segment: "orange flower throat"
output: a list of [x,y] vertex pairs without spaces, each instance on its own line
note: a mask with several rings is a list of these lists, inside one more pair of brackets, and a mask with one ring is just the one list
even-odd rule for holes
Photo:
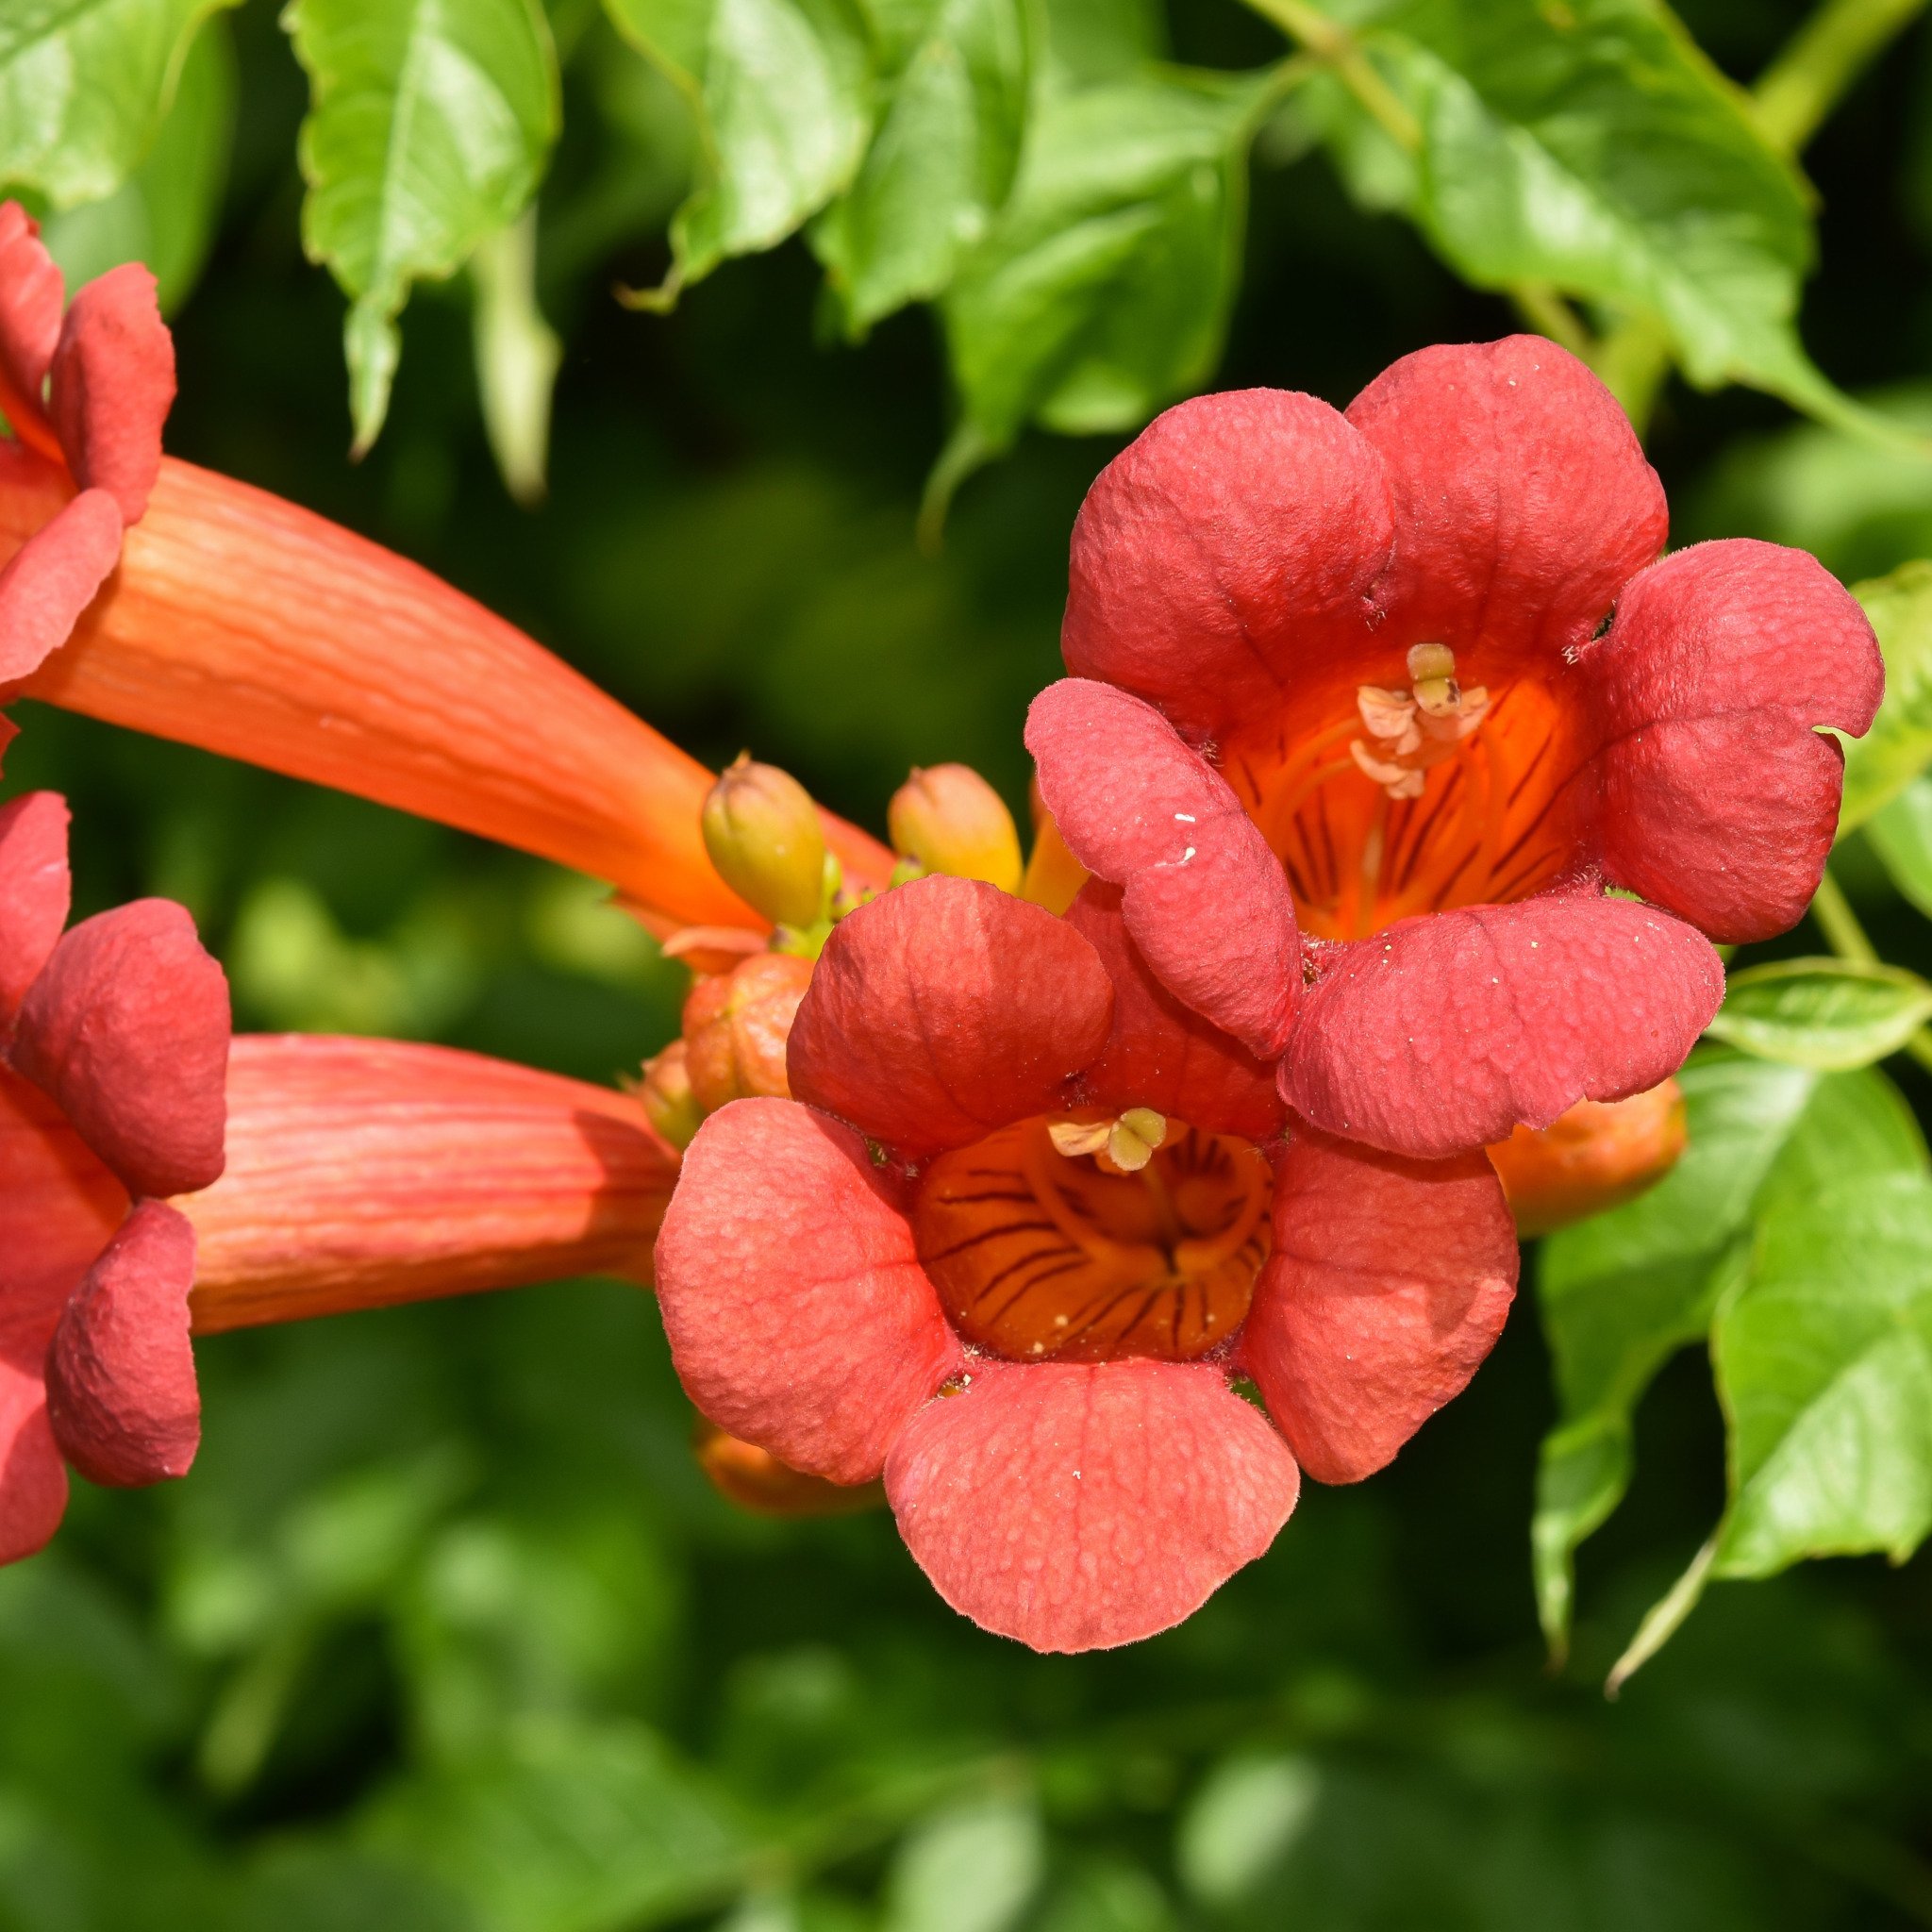
[[[970,1343],[1012,1359],[1197,1358],[1224,1343],[1243,1321],[1271,1238],[1272,1171],[1258,1149],[1238,1137],[1208,1134],[1173,1121],[1149,1155],[1125,1142],[1143,1164],[1124,1172],[1107,1152],[1062,1153],[1104,1136],[1069,1133],[1067,1122],[1034,1116],[934,1160],[921,1181],[912,1221],[920,1258],[958,1332]],[[1160,1117],[1131,1109],[1136,1125]]]
[[1323,939],[1359,939],[1411,914],[1522,899],[1552,882],[1570,862],[1574,844],[1558,801],[1576,762],[1570,723],[1549,691],[1531,678],[1518,678],[1500,691],[1460,682],[1454,652],[1426,642],[1407,652],[1407,686],[1364,685],[1305,702],[1271,734],[1229,745],[1224,760],[1225,774],[1285,868],[1304,930]]

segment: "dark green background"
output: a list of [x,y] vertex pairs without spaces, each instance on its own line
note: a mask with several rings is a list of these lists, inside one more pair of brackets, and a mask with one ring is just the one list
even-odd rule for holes
[[[1680,1360],[1643,1406],[1633,1501],[1584,1552],[1577,1656],[1560,1680],[1544,1674],[1528,1587],[1526,1524],[1548,1374],[1528,1298],[1471,1391],[1361,1489],[1309,1491],[1275,1548],[1177,1633],[1116,1656],[1043,1660],[974,1631],[936,1601],[883,1518],[777,1526],[731,1514],[702,1484],[648,1297],[600,1282],[203,1341],[204,1451],[186,1483],[152,1493],[78,1492],[54,1550],[0,1576],[0,1928],[620,1928],[738,1917],[739,1932],[884,1924],[892,1932],[1144,1932],[1209,1922],[1311,1929],[1862,1927],[1932,1923],[1932,1566],[1837,1562],[1757,1587],[1721,1586],[1616,1707],[1601,1700],[1602,1671],[1722,1507],[1722,1431],[1701,1362]],[[460,289],[419,295],[390,425],[367,462],[347,464],[338,295],[300,257],[292,136],[304,88],[267,6],[238,15],[242,113],[225,223],[207,275],[175,322],[182,384],[168,443],[390,542],[514,618],[685,745],[715,762],[748,745],[873,827],[910,762],[966,758],[1021,801],[1023,707],[1053,672],[1070,519],[1113,443],[1034,438],[963,490],[937,560],[916,552],[912,517],[948,411],[930,316],[901,314],[858,350],[827,346],[805,249],[726,267],[665,321],[625,314],[603,291],[661,274],[663,193],[604,224],[584,63],[567,80],[565,145],[545,193],[547,307],[566,336],[547,507],[527,514],[507,502],[483,444]],[[416,1032],[601,1079],[630,1070],[672,1032],[681,983],[618,918],[537,864],[379,809],[25,706],[7,789],[56,785],[74,799],[80,910],[155,890],[186,899],[235,977],[238,1024]],[[1356,212],[1319,158],[1276,164],[1261,141],[1244,284],[1220,383],[1301,387],[1340,403],[1402,352],[1513,327],[1511,313],[1450,278],[1404,225]],[[1932,167],[1913,145],[1932,93],[1923,32],[1870,75],[1807,157],[1823,196],[1823,264],[1804,317],[1812,352],[1848,388],[1911,384],[1932,358]],[[1932,552],[1932,486],[1910,471],[1868,493],[1804,487],[1837,447],[1761,397],[1672,390],[1652,437],[1679,537],[1752,533],[1811,544],[1847,578]],[[1748,79],[1800,15],[1741,0],[1685,9],[1713,57]],[[1174,50],[1219,66],[1274,58],[1275,37],[1229,3],[1178,0]],[[1893,900],[1865,905],[1889,957],[1927,964],[1922,925]],[[1025,1884],[1035,1819],[1046,1829],[1038,1884]]]

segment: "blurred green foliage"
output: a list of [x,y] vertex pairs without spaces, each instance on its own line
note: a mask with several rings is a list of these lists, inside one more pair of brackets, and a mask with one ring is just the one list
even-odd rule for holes
[[[1524,1540],[1552,1374],[1529,1296],[1470,1391],[1369,1485],[1308,1492],[1275,1549],[1174,1634],[1118,1656],[1041,1659],[973,1631],[936,1601],[882,1516],[780,1526],[735,1515],[703,1485],[649,1297],[588,1282],[202,1342],[207,1441],[186,1483],[131,1495],[85,1489],[50,1553],[0,1574],[0,1927],[6,1931],[618,1932],[1165,1932],[1185,1926],[1358,1932],[1882,1927],[1932,1923],[1932,1567],[1863,1558],[1708,1593],[1698,1614],[1611,1706],[1597,1688],[1630,1629],[1724,1513],[1724,1426],[1706,1372],[1677,1351],[1706,1334],[1750,1216],[1785,1215],[1756,1261],[1773,1293],[1806,1274],[1807,1204],[1854,1154],[1870,1240],[1911,1245],[1892,1196],[1923,1191],[1923,1144],[1880,1080],[1724,1058],[1690,1083],[1707,1100],[1729,1078],[1784,1096],[1693,1157],[1729,1178],[1608,1218],[1544,1261],[1542,1286],[1565,1417],[1610,1440],[1609,1520],[1581,1549],[1571,1663],[1546,1675]],[[1340,400],[1418,343],[1501,334],[1512,313],[1440,266],[1503,283],[1511,267],[1469,254],[1469,196],[1523,187],[1476,161],[1497,141],[1544,185],[1575,128],[1513,123],[1507,43],[1473,100],[1435,72],[1466,8],[1388,8],[1429,173],[1336,90],[1269,97],[1149,64],[1266,75],[1281,36],[1225,0],[1177,0],[1168,18],[1067,0],[1015,50],[994,7],[907,8],[865,113],[941,128],[948,229],[908,234],[891,158],[855,134],[841,212],[794,171],[783,219],[720,204],[719,69],[644,61],[592,7],[551,9],[565,107],[530,255],[422,289],[384,439],[358,468],[342,461],[339,299],[303,261],[295,135],[308,90],[265,0],[204,26],[142,171],[49,227],[72,269],[147,250],[175,303],[183,383],[170,447],[291,496],[407,551],[512,616],[694,751],[720,762],[747,743],[871,824],[909,763],[965,758],[1022,801],[1024,703],[1053,672],[1068,525],[1118,432],[1179,384],[1275,382]],[[412,820],[27,706],[7,781],[71,794],[81,910],[150,890],[184,899],[229,967],[240,1023],[436,1037],[600,1079],[630,1070],[673,1031],[683,978],[588,884]],[[1811,150],[1824,265],[1803,319],[1819,361],[1901,423],[1923,423],[1932,329],[1924,31],[1882,61]],[[1932,554],[1932,465],[1787,416],[1759,395],[1664,389],[1652,438],[1682,536],[1756,534],[1808,546],[1847,577]],[[532,315],[561,338],[546,502],[519,510],[497,484],[471,344],[491,302],[522,316],[525,389]],[[1840,852],[1842,882],[1886,958],[1929,967],[1908,788]],[[1755,342],[1790,327],[1808,210],[1684,243],[1744,251]],[[962,397],[1010,457],[962,490],[938,558],[920,554],[914,517]],[[1797,6],[1703,0],[1689,24],[1734,77],[1758,74],[1802,18]],[[1498,8],[1520,51],[1657,35],[1653,8]],[[831,6],[625,4],[641,38],[715,13],[821,38],[826,87],[842,86]],[[1015,58],[1024,58],[1063,138],[996,218]],[[1046,265],[1092,302],[1057,340],[1024,308],[1041,205],[1075,242]],[[1682,48],[1658,54],[1658,108],[1740,118],[1733,97]],[[1109,338],[1107,318],[1170,298],[1188,275],[1196,331]],[[1544,1596],[1606,1508],[1601,1489],[1543,1529]],[[226,166],[190,169],[167,144],[175,116],[233,120]],[[659,286],[677,260],[693,282],[669,317],[625,314],[605,291]],[[1612,1282],[1619,1333],[1566,1325],[1567,1286]],[[1108,241],[1129,229],[1168,250],[1143,290]],[[1642,1224],[1675,1215],[1701,1241],[1657,1266]],[[1143,173],[1078,165],[1144,125]],[[117,3],[157,32],[198,9]],[[1786,197],[1790,177],[1747,142],[1742,162]],[[1608,281],[1574,290],[1609,309],[1641,292]],[[1654,301],[1691,332],[1674,280]]]

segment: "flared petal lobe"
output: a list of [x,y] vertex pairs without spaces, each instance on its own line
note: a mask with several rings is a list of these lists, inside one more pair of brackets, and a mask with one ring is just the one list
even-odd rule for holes
[[189,1324],[189,1292],[194,1271],[194,1236],[186,1219],[163,1202],[141,1200],[92,1266],[62,1314],[47,1357],[47,1416],[65,1459],[95,1483],[137,1487],[187,1474],[199,1445],[199,1406]]
[[81,1141],[57,1107],[39,1088],[0,1063],[0,1336],[11,1336],[36,1369],[65,1302],[126,1214],[128,1193]]
[[1067,923],[1096,949],[1114,986],[1113,1021],[1106,1045],[1079,1077],[1081,1098],[1114,1112],[1143,1106],[1208,1132],[1235,1134],[1259,1143],[1279,1132],[1284,1115],[1274,1069],[1176,999],[1151,972],[1127,934],[1120,908],[1121,890],[1103,881],[1090,881],[1066,913]]
[[1151,701],[1194,739],[1217,738],[1264,709],[1363,634],[1373,615],[1372,588],[1387,563],[1394,532],[1386,479],[1376,454],[1333,408],[1307,395],[1257,389],[1200,397],[1168,409],[1109,465],[1088,494],[1074,527],[1061,651],[1075,677],[1105,680]]
[[47,1421],[44,1383],[39,1359],[25,1361],[0,1340],[0,1567],[37,1553],[52,1538],[63,1516],[69,1493],[66,1469]]
[[64,642],[119,560],[125,525],[114,498],[104,490],[87,490],[73,498],[29,537],[0,570],[0,687],[30,675]]
[[1768,938],[1794,924],[1814,892],[1837,827],[1843,768],[1840,747],[1815,727],[1829,725],[1856,736],[1869,728],[1883,691],[1883,662],[1870,625],[1855,600],[1815,559],[1803,552],[1749,539],[1693,545],[1641,573],[1622,594],[1614,625],[1579,659],[1607,742],[1597,761],[1604,865],[1612,878],[1693,923],[1720,941],[1743,942]]
[[1703,935],[1668,914],[1627,901],[1572,891],[1505,906],[1471,907],[1405,921],[1340,950],[1336,962],[1305,996],[1297,1032],[1281,1070],[1281,1091],[1291,1107],[1325,1130],[1416,1158],[1440,1158],[1501,1141],[1520,1123],[1544,1127],[1579,1099],[1614,1100],[1656,1085],[1679,1068],[1724,996],[1723,963]]
[[1069,1080],[1102,1049],[1111,1022],[1113,991],[1094,949],[1061,919],[978,881],[935,876],[899,888],[853,912],[833,930],[793,1024],[788,1052],[791,1094],[842,1119],[908,1159],[969,1143],[993,1128],[1058,1105]]
[[1664,492],[1624,413],[1603,384],[1576,358],[1541,337],[1517,336],[1491,342],[1426,347],[1396,361],[1350,405],[1347,420],[1379,454],[1394,508],[1394,558],[1375,594],[1391,638],[1400,648],[1425,640],[1461,651],[1481,645],[1550,662],[1589,639],[1628,578],[1657,557],[1668,530]]
[[64,800],[57,793],[35,791],[0,806],[0,1047],[9,1040],[22,998],[44,965],[66,924],[72,890],[66,855],[69,813]]
[[1046,1652],[1079,1652],[1137,1641],[1182,1622],[1237,1570],[1264,1553],[1294,1507],[1300,1480],[1291,1455],[1264,1417],[1232,1391],[1217,1367],[1138,1359],[1098,1364],[974,1364],[968,1387],[924,1407],[894,1445],[886,1469],[887,1493],[908,1548],[947,1603],[983,1627]]
[[176,391],[173,340],[158,312],[154,275],[138,261],[109,270],[79,291],[67,311],[52,361],[50,392],[54,424],[71,472],[83,492],[102,490],[117,504],[122,520],[130,525],[142,519],[160,466],[162,428]]
[[64,293],[63,275],[39,240],[37,225],[17,202],[0,203],[0,410],[16,435],[42,456],[56,457],[59,450],[42,408],[42,391],[59,338]]
[[305,1036],[242,1036],[234,1041],[227,1078],[226,1168],[214,1186],[174,1203],[195,1227],[199,1255],[192,1307],[196,1334],[597,1273],[649,1282],[653,1243],[676,1175],[676,1155],[649,1130],[634,1099],[615,1091],[453,1049],[408,1042]]
[[134,1194],[166,1196],[205,1188],[222,1172],[225,1074],[229,1039],[228,990],[221,969],[199,944],[190,915],[173,901],[141,900],[84,921],[63,936],[21,1008],[15,1066],[54,1098],[84,1141]]
[[1425,1419],[1463,1390],[1502,1330],[1513,1295],[1520,1259],[1513,1226],[1495,1175],[1481,1153],[1427,1164],[1376,1152],[1297,1127],[1276,1170],[1273,1251],[1260,1277],[1238,1351],[1298,1460],[1309,1475],[1328,1484],[1357,1481],[1386,1465]]
[[1025,740],[1037,762],[1041,795],[1070,850],[1091,873],[1123,888],[1122,908],[1127,930],[1157,976],[1182,1001],[1258,1055],[1273,1056],[1285,1044],[1300,981],[1300,952],[1292,902],[1282,868],[1228,785],[1151,706],[1108,685],[1074,678],[1051,686],[1033,702]]
[[658,1297],[677,1373],[692,1402],[710,1422],[805,1472],[849,1484],[874,1479],[909,1416],[961,1365],[961,1354],[916,1255],[911,1229],[857,1133],[793,1101],[752,1099],[734,1102],[708,1120],[690,1147],[658,1246]]

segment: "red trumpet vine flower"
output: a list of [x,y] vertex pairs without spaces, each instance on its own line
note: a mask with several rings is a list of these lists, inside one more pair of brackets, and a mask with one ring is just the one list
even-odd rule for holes
[[181,907],[154,898],[114,908],[62,932],[69,908],[65,803],[53,793],[32,793],[0,808],[0,1563],[32,1553],[51,1536],[65,1509],[68,1463],[98,1482],[134,1486],[185,1474],[199,1444],[199,1412],[187,1315],[195,1241],[188,1222],[169,1200],[208,1187],[222,1172],[229,1013],[225,982]]
[[1711,541],[1664,558],[1664,494],[1621,409],[1585,366],[1543,339],[1521,338],[1414,353],[1383,373],[1342,414],[1310,396],[1260,390],[1199,398],[1168,410],[1100,475],[1076,522],[1062,648],[1071,675],[1036,701],[1027,729],[1045,802],[1077,860],[1121,889],[1126,927],[1166,987],[1257,1054],[1281,1058],[1281,1092],[1310,1122],[1391,1151],[1433,1158],[1548,1124],[1578,1099],[1611,1100],[1656,1085],[1678,1066],[1723,997],[1723,969],[1710,942],[1761,940],[1794,924],[1813,892],[1836,826],[1842,755],[1821,726],[1863,733],[1882,693],[1882,663],[1868,623],[1846,591],[1806,554],[1759,541]]
[[[117,269],[81,291],[61,323],[62,279],[17,204],[0,205],[0,406],[16,435],[0,455],[0,704],[23,694],[369,798],[504,842],[612,882],[655,930],[688,924],[763,929],[768,924],[724,885],[705,852],[698,818],[712,774],[526,636],[417,566],[275,496],[161,454],[161,426],[174,391],[172,343],[143,269]],[[895,861],[875,841],[827,813],[824,836],[857,884],[884,885]]]
[[[1427,1416],[1462,1388],[1498,1334],[1513,1291],[1518,1257],[1499,1184],[1483,1154],[1417,1162],[1328,1137],[1287,1113],[1267,1066],[1172,997],[1130,941],[1118,890],[1092,883],[1063,919],[977,882],[937,876],[902,887],[850,914],[830,937],[790,1035],[790,1098],[740,1098],[709,1117],[691,1142],[658,1245],[659,1299],[677,1370],[699,1410],[716,1426],[808,1474],[856,1486],[880,1477],[908,1545],[947,1601],[987,1628],[1058,1652],[1121,1644],[1169,1627],[1267,1547],[1296,1502],[1300,1475],[1351,1482],[1383,1466]],[[1266,1415],[1231,1386],[1244,1374],[1258,1388]]]

